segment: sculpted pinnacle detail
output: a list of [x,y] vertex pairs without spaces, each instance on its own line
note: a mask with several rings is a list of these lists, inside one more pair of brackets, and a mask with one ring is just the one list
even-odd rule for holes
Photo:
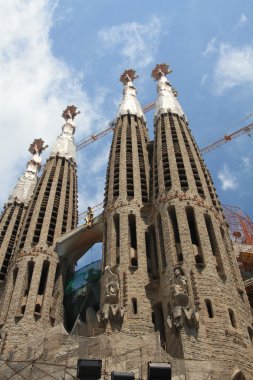
[[166,76],[172,72],[168,64],[163,63],[161,64],[157,64],[153,70],[151,76],[158,82],[157,86],[158,98],[156,102],[156,106],[155,117],[165,113],[170,112],[176,114],[180,116],[185,116],[177,97],[178,93],[171,85]]
[[31,145],[30,143],[30,146],[28,150],[31,154],[35,155],[36,154],[41,154],[43,150],[44,150],[49,146],[47,145],[44,146],[44,140],[40,138],[41,139],[35,139]]
[[162,63],[164,64],[157,64],[155,68],[152,70],[152,74],[150,75],[155,79],[153,80],[158,80],[163,76],[165,76],[173,72],[172,71],[171,69],[170,69],[168,64]]
[[73,105],[69,106],[68,105],[64,111],[63,110],[62,117],[64,118],[67,123],[73,123],[75,117],[79,114],[80,114],[80,111],[77,111],[77,107]]
[[136,71],[132,69],[127,69],[127,71],[126,69],[122,75],[121,74],[120,80],[125,86],[127,83],[132,81],[138,78],[138,75],[134,75],[136,74]]
[[118,116],[126,115],[128,114],[135,115],[144,119],[145,120],[143,112],[140,104],[137,98],[137,93],[132,81],[138,77],[136,74],[135,70],[131,69],[126,69],[122,75],[121,74],[120,81],[124,84],[123,97],[123,98],[120,105],[119,110]]
[[65,110],[63,111],[62,116],[66,122],[62,127],[62,133],[58,137],[55,144],[52,149],[50,156],[53,157],[57,156],[66,158],[75,162],[76,162],[76,148],[73,136],[75,132],[75,125],[74,120],[76,116],[81,112],[77,111],[77,107],[73,105],[67,106]]
[[24,203],[26,205],[28,204],[33,194],[35,186],[37,182],[37,175],[41,167],[42,160],[40,156],[43,150],[44,150],[49,146],[45,145],[44,147],[44,140],[40,138],[41,139],[35,139],[30,145],[28,150],[33,156],[27,164],[26,172],[21,176],[14,189],[10,196],[9,195],[8,203],[12,203],[15,199],[18,202]]

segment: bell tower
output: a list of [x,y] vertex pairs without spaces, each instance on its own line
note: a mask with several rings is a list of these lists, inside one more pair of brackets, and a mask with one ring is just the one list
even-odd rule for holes
[[100,321],[106,323],[109,330],[117,330],[137,335],[153,331],[150,304],[145,292],[145,286],[148,282],[145,237],[147,225],[145,210],[149,200],[149,163],[147,145],[149,138],[144,115],[136,96],[136,90],[132,82],[136,78],[134,70],[130,69],[124,72],[120,79],[124,86],[122,101],[120,105],[115,127],[107,171],[104,210],[104,237],[103,270],[101,292],[101,308],[99,314]]
[[65,120],[61,133],[58,137],[44,168],[42,175],[39,180],[28,208],[18,242],[14,260],[13,260],[9,271],[1,307],[1,318],[6,334],[4,345],[5,352],[16,347],[26,341],[31,331],[36,331],[38,335],[48,331],[51,327],[63,322],[63,289],[61,271],[61,265],[54,250],[55,242],[58,237],[76,227],[77,223],[77,188],[76,165],[76,150],[73,137],[75,130],[74,118],[78,113],[75,106],[68,106],[62,115]]
[[0,221],[0,285],[2,288],[6,278],[8,269],[20,231],[26,210],[33,194],[38,178],[37,176],[41,166],[41,160],[40,153],[47,147],[43,147],[43,139],[37,139],[29,146],[29,151],[33,156],[27,164],[26,171],[19,179],[14,189],[10,195],[2,213]]
[[174,357],[189,360],[205,360],[209,358],[219,370],[219,361],[226,362],[231,371],[236,364],[241,368],[248,370],[249,357],[252,357],[252,347],[247,329],[251,326],[252,317],[247,299],[220,204],[212,180],[189,128],[187,119],[178,101],[177,94],[166,77],[171,71],[167,64],[158,64],[151,74],[157,82],[158,98],[156,102],[154,125],[155,132],[152,171],[152,185],[153,221],[155,226],[158,254],[161,302],[160,317],[165,323],[166,350]]

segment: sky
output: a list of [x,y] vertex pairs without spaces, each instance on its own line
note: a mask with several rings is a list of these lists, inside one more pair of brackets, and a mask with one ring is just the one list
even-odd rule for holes
[[[156,84],[151,77],[151,71],[157,63],[168,63],[173,71],[169,79],[179,94],[179,100],[187,116],[193,135],[201,148],[253,121],[253,2],[249,0],[191,0],[129,0],[125,2],[117,0],[8,0],[0,0],[0,22],[1,28],[0,51],[0,122],[1,128],[0,151],[0,204],[4,204],[30,157],[28,147],[35,138],[43,138],[50,147],[60,132],[63,121],[60,114],[68,104],[75,104],[82,113],[76,118],[76,142],[107,127],[107,123],[116,116],[122,93],[122,85],[118,79],[126,68],[134,68],[139,76],[135,83],[140,103],[144,105],[156,100]],[[253,137],[243,136],[205,155],[205,160],[213,178],[219,196],[223,204],[241,207],[253,218],[252,188],[253,184]],[[105,173],[112,135],[110,134],[78,152],[79,213],[103,201]],[[153,110],[146,114],[151,140],[153,136]],[[51,148],[43,152],[44,161]]]

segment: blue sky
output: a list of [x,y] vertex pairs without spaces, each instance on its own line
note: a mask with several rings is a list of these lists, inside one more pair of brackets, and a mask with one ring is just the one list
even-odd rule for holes
[[[137,71],[139,78],[135,83],[141,105],[156,99],[156,85],[150,76],[152,70],[156,63],[168,62],[173,70],[169,80],[179,93],[179,100],[188,118],[193,134],[201,148],[252,121],[253,117],[241,121],[253,111],[253,3],[249,0],[182,0],[177,2],[170,0],[131,0],[127,2],[112,0],[58,0],[25,0],[0,1],[1,34],[0,49],[0,90],[1,108],[0,119],[1,127],[0,154],[1,161],[0,174],[0,202],[4,203],[17,179],[22,173],[29,158],[28,147],[34,138],[42,137],[50,146],[60,131],[63,121],[60,116],[66,104],[75,104],[82,113],[77,118],[76,142],[106,126],[107,122],[115,117],[122,92],[122,86],[118,79],[125,69],[131,67]],[[205,159],[213,178],[222,203],[241,207],[253,217],[252,189],[253,181],[253,138],[244,136],[206,155]],[[107,160],[112,134],[82,150],[78,154],[79,200],[79,212],[102,201]],[[153,134],[152,117],[152,110],[147,116],[151,138]]]

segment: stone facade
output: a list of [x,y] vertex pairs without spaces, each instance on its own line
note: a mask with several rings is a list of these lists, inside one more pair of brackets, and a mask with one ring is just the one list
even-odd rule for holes
[[[0,378],[7,379],[22,367],[22,374],[35,379],[39,371],[66,379],[76,379],[76,359],[101,359],[103,363],[102,379],[109,379],[112,371],[134,372],[136,378],[147,378],[147,362],[172,362],[173,379],[215,379],[251,380],[253,376],[252,314],[238,267],[221,206],[210,176],[189,128],[187,120],[177,98],[177,94],[165,76],[169,73],[168,65],[160,64],[154,69],[152,75],[159,82],[154,123],[154,141],[150,143],[145,119],[136,95],[134,70],[126,70],[120,78],[124,85],[123,97],[116,120],[107,171],[103,220],[103,261],[99,310],[86,308],[86,320],[75,322],[88,325],[89,337],[78,336],[75,324],[70,335],[64,330],[63,281],[71,267],[65,261],[60,264],[54,248],[57,238],[75,228],[77,223],[77,198],[75,152],[73,141],[74,126],[73,120],[77,113],[74,106],[68,107],[63,114],[66,122],[46,164],[26,213],[14,257],[10,266],[1,306],[1,358]],[[94,220],[91,208],[84,229],[92,231]],[[12,358],[12,368],[5,361]]]

